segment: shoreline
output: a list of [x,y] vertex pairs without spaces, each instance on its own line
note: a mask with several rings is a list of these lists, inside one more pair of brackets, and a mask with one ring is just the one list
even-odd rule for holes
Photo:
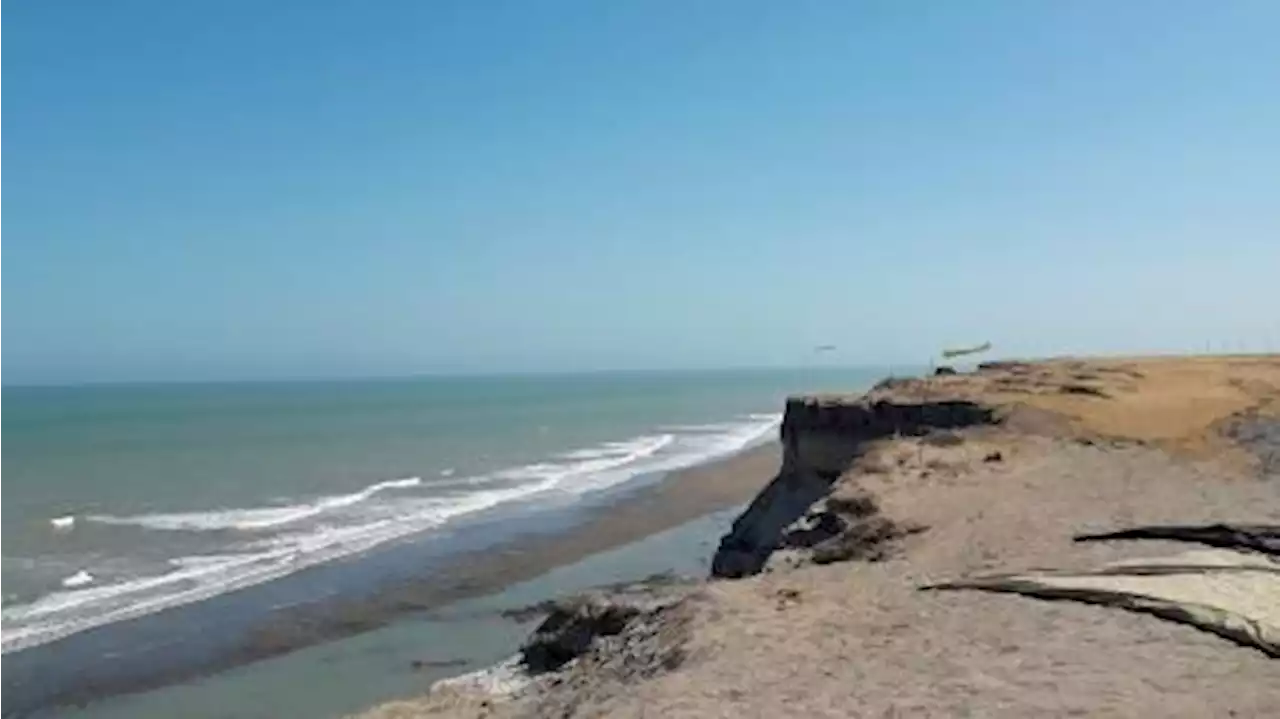
[[416,698],[372,706],[357,718],[470,717],[713,715],[844,717],[852,706],[869,715],[1163,715],[1265,716],[1280,700],[1275,671],[1280,622],[1274,603],[1280,584],[1274,570],[1280,437],[1280,356],[1250,358],[1065,359],[988,363],[971,372],[883,382],[864,395],[801,396],[789,400],[783,424],[787,455],[780,472],[735,521],[714,552],[711,576],[692,585],[634,593],[630,588],[563,603],[527,636],[509,684],[493,688],[465,681],[437,685]]
[[[381,629],[408,615],[440,609],[456,602],[489,595],[594,554],[621,547],[747,501],[776,474],[781,448],[774,439],[707,462],[657,475],[654,479],[605,491],[595,496],[517,517],[503,511],[447,536],[401,543],[200,602],[89,630],[7,655],[4,714],[22,714],[49,707],[96,702],[118,695],[151,691],[316,645]],[[216,635],[200,630],[213,622],[222,625]],[[486,537],[499,529],[509,533],[496,542]],[[458,551],[440,552],[450,542]]]

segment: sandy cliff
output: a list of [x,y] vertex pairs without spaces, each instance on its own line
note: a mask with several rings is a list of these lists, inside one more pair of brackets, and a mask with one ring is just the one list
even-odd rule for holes
[[892,437],[922,437],[931,432],[992,423],[995,415],[991,408],[966,400],[902,401],[876,393],[861,397],[801,397],[788,400],[781,431],[784,454],[779,474],[755,499],[723,539],[713,561],[712,576],[726,579],[760,572],[775,549],[790,546],[820,547],[855,525],[850,519],[871,513],[865,503],[847,507],[855,512],[841,511],[830,500],[835,483],[879,440]]
[[[883,465],[879,458],[858,466],[868,455],[884,454],[883,440],[924,438],[925,447],[946,447],[948,430],[997,425],[1014,432],[1111,442],[1148,442],[1180,451],[1191,449],[1232,453],[1231,443],[1211,440],[1229,422],[1244,428],[1252,415],[1274,408],[1273,362],[1244,358],[1236,359],[1176,359],[1102,362],[1078,360],[990,363],[971,374],[946,373],[923,379],[886,380],[866,395],[799,396],[788,400],[781,431],[784,453],[779,475],[761,492],[723,540],[713,562],[713,577],[739,577],[761,571],[772,551],[793,545],[801,532],[814,542],[813,528],[825,526],[837,534],[845,523],[817,504],[838,493],[841,485],[855,483],[860,470]],[[1266,443],[1260,432],[1236,429],[1237,435]],[[1260,453],[1261,462],[1274,462],[1274,451]]]
[[[564,604],[543,624],[530,647],[563,640],[573,651],[514,691],[495,696],[445,686],[426,698],[380,706],[369,717],[454,716],[1271,716],[1280,704],[1280,662],[1273,661],[1280,624],[1280,566],[1268,552],[1280,538],[1280,357],[1078,360],[993,364],[973,373],[887,381],[863,396],[797,397],[787,404],[782,466],[720,542],[710,581],[629,591],[617,612],[607,596]],[[1073,541],[1081,535],[1152,526],[1190,525],[1201,534],[1178,541]],[[1238,547],[1244,535],[1253,543],[1235,554],[1204,556],[1202,545]],[[1047,602],[1032,597],[1070,597],[1075,591],[1081,601]],[[1109,593],[1125,599],[1121,603],[1088,602]],[[1012,585],[1036,590],[1009,595]]]

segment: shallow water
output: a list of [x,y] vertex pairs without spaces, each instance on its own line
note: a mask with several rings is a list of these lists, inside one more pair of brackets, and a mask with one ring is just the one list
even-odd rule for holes
[[[422,616],[406,619],[386,628],[317,646],[194,681],[144,693],[95,702],[79,710],[63,709],[43,714],[88,719],[156,719],[182,715],[193,719],[303,717],[339,717],[385,701],[422,694],[435,680],[489,666],[513,654],[534,624],[504,619],[497,613],[599,585],[634,580],[665,571],[694,576],[705,576],[716,541],[742,509],[736,506],[628,545],[596,554],[487,596],[460,602]],[[449,666],[414,668],[413,662],[450,662]]]

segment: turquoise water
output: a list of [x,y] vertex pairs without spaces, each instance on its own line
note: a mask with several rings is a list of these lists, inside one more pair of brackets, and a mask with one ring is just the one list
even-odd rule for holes
[[863,388],[885,371],[865,368],[420,379],[324,382],[5,388],[3,394],[5,504],[3,508],[4,650],[8,652],[80,631],[272,580],[338,558],[356,555],[387,542],[455,526],[492,507],[529,507],[566,501],[729,453],[775,434],[784,395],[801,391]]

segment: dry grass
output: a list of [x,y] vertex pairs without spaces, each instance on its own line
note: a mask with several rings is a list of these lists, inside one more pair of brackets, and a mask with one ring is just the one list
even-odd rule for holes
[[934,377],[885,389],[884,394],[904,399],[965,398],[999,406],[1007,413],[1029,410],[1061,417],[1066,421],[1058,430],[1084,437],[1130,440],[1156,444],[1164,448],[1201,456],[1225,450],[1217,431],[1221,422],[1233,415],[1250,410],[1280,415],[1280,355],[1088,359],[1066,358],[1024,363],[1002,363],[995,368],[962,375]]

